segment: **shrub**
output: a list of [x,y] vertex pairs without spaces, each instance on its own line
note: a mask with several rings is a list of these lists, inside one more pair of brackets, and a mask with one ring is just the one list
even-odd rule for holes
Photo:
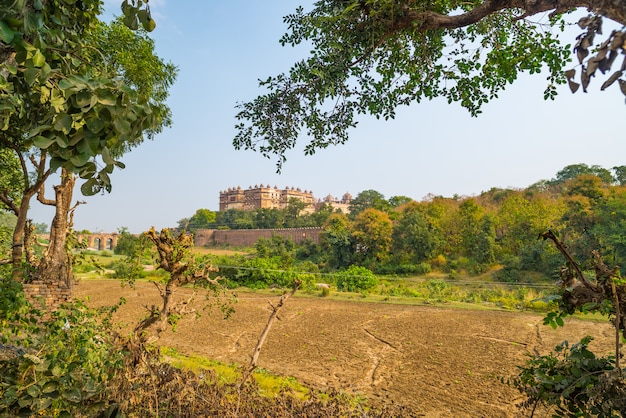
[[131,280],[135,280],[140,278],[144,278],[146,274],[142,265],[137,265],[136,261],[127,258],[120,260],[116,260],[107,267],[115,271],[110,276],[117,279]]
[[375,274],[367,268],[353,265],[346,270],[336,274],[336,284],[338,289],[344,291],[356,292],[372,290],[378,286],[379,281]]
[[500,270],[495,273],[494,276],[495,279],[502,282],[513,283],[517,283],[522,281],[522,275],[519,257],[510,256],[504,260],[504,267]]
[[570,345],[566,340],[555,347],[555,352],[530,358],[524,367],[520,367],[520,374],[507,382],[529,397],[523,406],[535,408],[538,403],[555,408],[553,416],[557,417],[584,416],[609,417],[619,416],[614,412],[624,410],[626,390],[622,371],[615,369],[615,357],[610,355],[606,357],[597,357],[587,348],[593,337],[585,336],[580,342]]
[[10,329],[1,330],[3,341],[9,336],[12,341],[11,350],[15,355],[0,360],[0,376],[2,387],[0,402],[0,416],[95,416],[107,407],[107,388],[115,371],[122,363],[122,352],[113,348],[108,317],[101,317],[93,310],[89,310],[79,301],[52,313],[49,320],[44,321],[39,317],[39,327],[21,321],[20,331],[21,339],[16,340]]
[[426,284],[427,295],[427,299],[433,299],[438,301],[442,301],[446,300],[450,293],[451,287],[448,283],[443,280],[437,279],[429,280]]
[[431,272],[431,265],[426,262],[416,264],[394,264],[390,263],[386,264],[379,264],[375,266],[374,272],[378,274],[385,275],[404,275],[402,276],[411,275],[423,275]]

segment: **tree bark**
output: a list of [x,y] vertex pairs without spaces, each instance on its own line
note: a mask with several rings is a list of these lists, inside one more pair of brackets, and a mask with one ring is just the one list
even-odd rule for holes
[[14,212],[17,217],[15,226],[12,237],[12,254],[11,258],[12,270],[12,280],[21,281],[24,279],[24,268],[23,264],[24,258],[24,241],[25,229],[27,225],[27,217],[30,200],[34,194],[34,190],[24,193],[16,212]]
[[71,173],[63,168],[61,176],[61,184],[54,186],[55,200],[48,200],[44,198],[42,191],[38,196],[38,200],[42,203],[55,206],[55,215],[52,222],[50,233],[50,239],[48,247],[44,253],[37,270],[37,276],[41,279],[48,281],[64,282],[68,287],[71,286],[72,273],[70,260],[66,244],[66,240],[69,229],[71,225],[69,218],[75,178]]
[[39,190],[50,175],[50,170],[45,170],[46,160],[45,152],[37,160],[34,156],[30,159],[35,169],[37,176],[37,181],[31,185],[29,180],[30,176],[27,165],[26,158],[19,148],[13,145],[2,144],[14,150],[19,159],[23,176],[22,195],[19,204],[14,201],[8,192],[0,193],[0,199],[5,205],[16,217],[16,225],[13,232],[12,239],[11,264],[12,264],[12,279],[18,281],[24,280],[24,251],[26,230],[28,222],[28,213],[30,202],[35,193]]

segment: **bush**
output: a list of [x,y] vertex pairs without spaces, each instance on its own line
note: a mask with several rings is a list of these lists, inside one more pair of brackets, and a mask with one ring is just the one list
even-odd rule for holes
[[426,284],[427,295],[426,296],[427,299],[433,299],[439,302],[448,300],[450,295],[451,287],[448,283],[443,280],[437,279],[429,280]]
[[494,276],[495,279],[502,282],[513,283],[517,283],[522,281],[522,275],[520,261],[519,257],[512,256],[507,258],[503,261],[504,267],[500,270],[495,273]]
[[146,277],[146,273],[142,265],[137,265],[136,261],[127,258],[120,260],[116,260],[107,267],[115,271],[110,275],[114,278],[119,279],[130,280],[134,280]]
[[94,310],[89,310],[79,301],[52,313],[50,319],[45,321],[39,318],[40,327],[22,321],[19,327],[21,339],[16,341],[15,336],[10,334],[12,330],[4,328],[1,332],[3,341],[10,337],[12,346],[3,346],[3,350],[9,348],[13,356],[4,356],[0,363],[0,376],[2,387],[2,393],[0,399],[0,416],[95,416],[107,407],[107,388],[116,370],[122,363],[123,352],[113,348],[108,318],[100,317]]
[[520,374],[507,382],[529,397],[524,406],[534,409],[538,403],[554,408],[553,416],[558,417],[582,416],[609,417],[619,416],[616,412],[626,408],[626,388],[623,371],[615,369],[615,357],[610,355],[606,357],[597,357],[587,348],[593,337],[585,336],[580,342],[570,345],[566,340],[555,347],[555,352],[530,358],[520,370]]
[[379,281],[375,274],[367,268],[353,265],[346,270],[336,274],[336,284],[338,289],[344,291],[356,292],[372,290],[378,286]]
[[411,275],[423,275],[431,272],[431,265],[426,262],[416,264],[380,264],[376,265],[374,272],[377,274],[386,275],[400,275],[404,276]]

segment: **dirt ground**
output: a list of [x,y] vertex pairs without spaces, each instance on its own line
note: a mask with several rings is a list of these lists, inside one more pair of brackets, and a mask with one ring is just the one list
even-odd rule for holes
[[[548,353],[562,340],[577,341],[585,335],[594,335],[593,350],[611,351],[615,333],[608,324],[569,319],[565,327],[556,330],[542,325],[541,314],[512,312],[456,309],[428,306],[413,306],[355,301],[339,301],[318,297],[294,297],[286,302],[279,320],[275,322],[259,357],[258,366],[278,374],[292,376],[306,384],[319,389],[337,388],[366,396],[372,403],[391,400],[410,406],[418,417],[527,417],[515,406],[521,399],[519,392],[501,383],[499,378],[513,375],[529,353]],[[270,313],[269,301],[276,304],[280,295],[239,294],[234,314],[225,321],[217,308],[203,309],[206,304],[203,294],[198,294],[192,306],[201,316],[190,315],[181,321],[176,332],[166,331],[158,341],[159,345],[172,347],[185,354],[197,354],[228,363],[247,364]],[[92,305],[111,304],[122,296],[128,301],[116,315],[121,324],[135,324],[145,313],[144,306],[159,303],[158,291],[151,283],[138,283],[134,289],[123,288],[114,280],[84,280],[74,288],[75,297],[89,297]],[[176,293],[180,300],[189,298],[191,290],[184,289]]]

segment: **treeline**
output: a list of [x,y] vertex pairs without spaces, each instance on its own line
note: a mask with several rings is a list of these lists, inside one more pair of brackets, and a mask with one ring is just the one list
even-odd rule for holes
[[540,278],[552,276],[563,264],[562,258],[550,245],[537,237],[548,229],[559,232],[573,254],[580,260],[592,260],[591,251],[597,248],[603,256],[619,265],[626,256],[626,165],[609,170],[601,167],[578,164],[564,167],[552,180],[542,180],[524,189],[505,189],[495,188],[472,197],[453,197],[431,196],[419,202],[403,196],[397,196],[387,199],[378,191],[368,190],[359,193],[353,201],[348,214],[333,211],[330,206],[312,214],[302,214],[303,207],[293,203],[285,209],[261,209],[253,211],[230,210],[225,212],[214,212],[204,209],[199,210],[190,218],[178,222],[189,230],[201,228],[274,228],[306,226],[319,226],[325,229],[319,244],[309,243],[297,248],[278,240],[266,240],[257,246],[260,254],[290,254],[292,259],[312,262],[322,271],[343,270],[352,265],[363,266],[379,274],[406,274],[425,273],[435,269],[455,274],[462,271],[471,274],[479,274],[496,265],[503,266],[496,274],[503,281],[523,281],[534,275]]

